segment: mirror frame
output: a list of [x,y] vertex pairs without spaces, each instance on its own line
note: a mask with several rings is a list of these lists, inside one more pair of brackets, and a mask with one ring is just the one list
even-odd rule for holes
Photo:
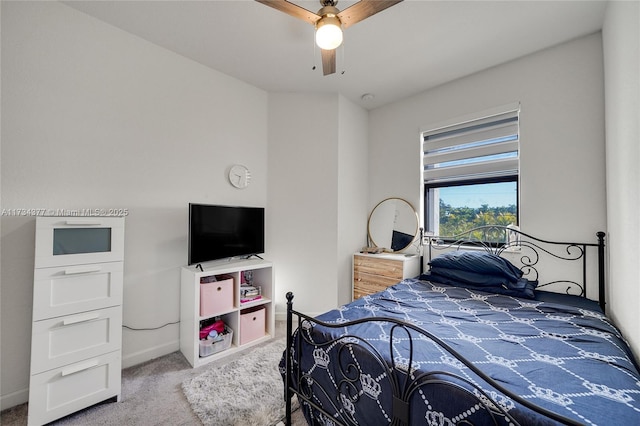
[[[418,235],[419,229],[419,217],[417,211],[410,202],[402,198],[396,197],[390,197],[381,201],[374,207],[369,215],[367,223],[367,232],[368,244],[374,247],[380,247],[391,252],[400,252],[407,249],[415,240]],[[405,203],[409,210],[412,218],[415,218],[415,228],[412,240],[403,247],[396,250],[393,250],[389,247],[380,246],[372,236],[372,219],[377,209],[384,203],[391,201]],[[391,226],[391,231],[393,231],[393,223]]]

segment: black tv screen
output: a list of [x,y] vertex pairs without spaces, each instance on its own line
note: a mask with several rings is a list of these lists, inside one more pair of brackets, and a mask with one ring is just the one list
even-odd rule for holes
[[264,253],[265,228],[264,217],[264,207],[251,207],[212,205],[189,203],[189,234],[188,263],[191,265],[213,260],[235,257],[247,257]]

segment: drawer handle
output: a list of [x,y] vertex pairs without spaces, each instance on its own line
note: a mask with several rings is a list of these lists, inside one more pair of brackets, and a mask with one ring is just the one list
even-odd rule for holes
[[83,316],[78,316],[70,318],[67,318],[63,320],[63,325],[65,326],[75,324],[77,323],[90,321],[96,319],[100,317],[100,313],[92,313],[94,314],[90,314]]
[[102,222],[93,220],[85,220],[77,219],[75,220],[68,220],[64,223],[69,226],[97,226],[102,225]]
[[65,369],[63,369],[61,373],[63,377],[69,375],[83,371],[94,367],[98,365],[99,364],[98,360],[93,360],[93,361],[86,363],[78,365]]
[[101,271],[101,267],[91,266],[87,267],[86,265],[85,267],[81,267],[69,268],[64,270],[64,275],[69,275],[84,274],[100,272]]
[[218,287],[217,290],[218,291],[222,291],[222,287]]

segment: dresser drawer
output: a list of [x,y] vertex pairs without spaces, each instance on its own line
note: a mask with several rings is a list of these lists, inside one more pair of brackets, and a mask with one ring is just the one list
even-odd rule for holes
[[58,217],[52,216],[48,217],[40,216],[36,218],[35,263],[35,268],[42,268],[72,265],[89,264],[122,261],[124,260],[124,217],[100,217],[96,216]]
[[395,279],[398,281],[402,280],[404,271],[404,264],[401,260],[372,257],[359,256],[355,255],[354,258],[354,271],[364,272],[371,274],[379,275]]
[[73,313],[99,309],[122,304],[123,271],[123,262],[111,262],[85,265],[34,269],[34,274],[33,317],[34,321]]
[[86,312],[34,322],[32,333],[31,373],[34,374],[117,350],[121,347],[122,333],[122,317],[121,306]]
[[29,425],[39,425],[47,423],[86,407],[113,397],[120,397],[121,373],[121,354],[119,350],[102,356],[92,358],[31,376],[29,395]]

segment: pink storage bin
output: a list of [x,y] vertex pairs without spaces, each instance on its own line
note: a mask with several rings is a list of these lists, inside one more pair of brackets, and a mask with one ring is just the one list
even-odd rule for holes
[[265,336],[266,332],[265,327],[266,310],[263,306],[254,310],[252,309],[240,312],[240,345],[242,345]]
[[228,312],[233,309],[234,305],[233,278],[227,278],[216,281],[200,284],[200,316],[205,317]]

